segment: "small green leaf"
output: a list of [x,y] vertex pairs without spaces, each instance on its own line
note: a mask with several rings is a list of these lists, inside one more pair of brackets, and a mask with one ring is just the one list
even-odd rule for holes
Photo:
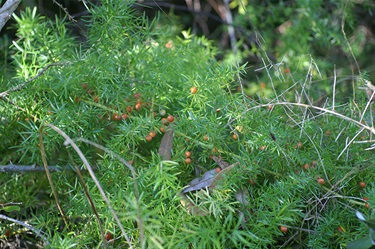
[[18,206],[4,206],[2,209],[7,212],[18,211],[20,211],[20,207]]

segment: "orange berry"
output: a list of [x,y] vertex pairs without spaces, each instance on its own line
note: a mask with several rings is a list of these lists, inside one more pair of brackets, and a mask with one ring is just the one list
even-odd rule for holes
[[169,123],[167,119],[168,118],[162,118],[161,120],[162,124],[164,124],[165,125]]
[[164,126],[162,126],[158,129],[163,133],[165,133],[166,130]]
[[138,99],[142,96],[141,95],[138,91],[138,93],[134,93],[133,95],[134,99]]
[[361,188],[365,188],[366,187],[366,183],[362,181],[360,183],[359,181],[359,185]]
[[287,233],[288,229],[286,226],[280,226],[280,231],[283,233]]
[[215,168],[215,172],[217,173],[221,172],[222,169],[220,167],[216,167],[218,168]]
[[290,69],[289,68],[285,68],[284,71],[285,74],[290,74]]
[[204,141],[208,141],[209,140],[209,136],[207,135],[206,134],[203,138]]
[[190,158],[191,156],[191,152],[190,151],[186,151],[185,154],[186,158]]
[[186,158],[185,161],[186,164],[190,164],[192,160],[190,159],[192,158]]
[[171,115],[170,114],[167,118],[168,122],[172,123],[174,121],[174,117]]
[[170,41],[168,41],[165,45],[165,46],[167,49],[171,49],[173,47],[173,43]]
[[268,107],[268,110],[272,111],[271,110],[273,109],[273,105],[268,105],[267,109]]
[[234,140],[238,140],[238,135],[237,134],[233,134],[232,136]]
[[128,118],[128,115],[125,113],[122,114],[122,119],[124,119],[124,120]]
[[267,146],[263,145],[258,148],[263,151],[267,148],[265,147]]
[[194,86],[190,88],[190,92],[193,94],[196,94],[198,89],[196,89],[198,88]]
[[118,121],[119,120],[123,117],[122,116],[118,114],[113,114],[113,116],[112,116],[114,120]]
[[325,184],[325,180],[324,179],[319,177],[317,180],[320,185],[324,185]]
[[310,165],[308,164],[304,164],[303,167],[304,170],[308,170],[310,167]]
[[109,232],[105,235],[105,238],[108,242],[109,241],[113,239],[113,235]]
[[152,141],[152,137],[148,135],[149,136],[145,136],[147,137],[145,138],[147,142],[151,142]]
[[157,133],[154,131],[150,131],[149,134],[149,136],[153,137],[152,138],[156,137]]
[[369,203],[366,203],[365,206],[368,210],[370,207]]
[[139,102],[137,102],[134,108],[138,111],[139,110],[141,109],[141,103]]
[[126,110],[128,113],[132,112],[132,107],[131,106],[127,106],[126,109]]

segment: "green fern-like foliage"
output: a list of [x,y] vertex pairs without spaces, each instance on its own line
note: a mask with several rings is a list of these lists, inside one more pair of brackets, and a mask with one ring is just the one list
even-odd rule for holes
[[[291,98],[297,93],[307,94],[302,84],[296,84],[292,91],[274,92],[277,97],[273,101],[264,98],[252,99],[242,93],[240,76],[246,66],[235,68],[214,58],[218,51],[208,39],[183,31],[177,38],[161,32],[156,21],[150,22],[124,1],[103,1],[101,6],[93,8],[86,44],[82,45],[69,36],[63,22],[50,22],[36,15],[36,10],[27,10],[17,18],[18,41],[14,43],[14,70],[17,74],[7,87],[19,85],[22,79],[40,75],[18,90],[8,94],[7,101],[1,102],[2,117],[0,128],[2,163],[43,165],[40,144],[42,140],[48,165],[64,166],[83,163],[73,149],[64,145],[64,139],[45,124],[51,124],[61,129],[75,141],[84,155],[95,169],[98,179],[109,198],[130,240],[126,240],[91,178],[84,173],[85,183],[96,206],[105,230],[114,235],[115,240],[106,246],[117,248],[131,245],[135,248],[279,248],[283,246],[301,245],[317,248],[344,245],[360,233],[352,224],[359,224],[352,210],[359,209],[366,213],[366,203],[373,206],[372,199],[365,203],[363,198],[374,194],[371,152],[363,144],[352,144],[348,150],[348,142],[361,128],[360,139],[366,140],[370,132],[367,116],[361,124],[361,113],[354,108],[362,108],[366,104],[335,106],[335,111],[304,104]],[[53,174],[53,179],[62,206],[71,223],[69,227],[61,226],[59,214],[49,194],[50,189],[43,174],[8,175],[1,183],[3,191],[1,198],[6,202],[22,202],[25,207],[21,214],[32,217],[32,224],[43,231],[48,238],[50,248],[87,247],[98,247],[102,244],[99,226],[73,171],[66,170]],[[214,188],[193,191],[181,196],[181,192],[190,182],[208,171],[222,167],[216,157],[230,165]],[[174,133],[170,159],[159,154],[160,143],[166,145],[162,138],[173,129]],[[276,67],[264,69],[270,80],[285,82],[290,76]],[[131,172],[113,153],[132,163],[135,170],[135,177]],[[106,152],[86,143],[81,138],[87,139],[106,148]],[[368,183],[365,190],[358,186],[359,180]],[[195,212],[185,203],[187,199],[199,212]],[[188,161],[185,151],[191,151]]]

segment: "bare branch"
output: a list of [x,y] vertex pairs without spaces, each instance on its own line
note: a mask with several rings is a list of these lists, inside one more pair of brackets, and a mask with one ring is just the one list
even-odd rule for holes
[[41,76],[47,69],[53,66],[61,66],[69,64],[68,62],[62,62],[57,63],[52,63],[46,66],[39,71],[36,76],[33,77],[29,79],[25,82],[10,89],[1,93],[0,94],[0,99],[3,98],[10,93],[16,91],[20,90],[24,87],[29,83]]
[[[7,165],[0,165],[0,173],[21,172],[19,173],[26,172],[44,172],[45,170],[46,169],[42,166],[30,165],[16,165],[11,163]],[[62,167],[58,166],[48,166],[49,171],[52,172],[56,172],[66,170],[75,170],[70,166],[66,166]],[[93,169],[95,170],[96,168],[94,167]],[[86,170],[84,169],[79,169],[82,170]]]
[[59,134],[64,137],[65,140],[64,145],[67,146],[69,145],[74,149],[81,159],[83,163],[86,167],[101,195],[105,201],[108,207],[117,223],[130,248],[132,249],[134,248],[130,239],[121,223],[121,222],[111,203],[101,185],[94,172],[92,168],[80,149],[72,139],[64,132],[57,127],[51,124],[47,124],[45,125],[51,128]]
[[0,31],[1,31],[5,24],[11,17],[13,13],[17,8],[21,0],[7,0],[4,5],[0,8]]
[[23,222],[9,217],[4,215],[0,214],[0,219],[6,220],[17,224],[22,226],[32,231],[39,237],[47,244],[49,244],[48,240],[47,239],[42,233],[43,232]]

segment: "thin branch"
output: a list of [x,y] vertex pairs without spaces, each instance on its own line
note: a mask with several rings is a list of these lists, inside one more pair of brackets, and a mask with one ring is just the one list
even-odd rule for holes
[[[328,113],[334,116],[336,116],[342,119],[353,123],[360,127],[364,128],[364,129],[369,131],[374,134],[375,134],[375,128],[373,127],[371,127],[351,118],[339,113],[335,111],[330,110],[316,106],[299,103],[287,102],[279,102],[277,103],[272,104],[275,105],[285,105],[298,106],[302,107],[315,109],[323,112]],[[259,108],[263,107],[266,107],[270,104],[261,104],[247,109],[246,111],[250,111],[250,110]],[[233,119],[231,122],[231,123],[235,121],[237,119]]]
[[135,168],[128,162],[120,156],[117,154],[101,145],[86,139],[82,138],[77,138],[79,139],[75,139],[75,141],[82,141],[93,146],[98,148],[115,157],[116,158],[127,167],[128,167],[131,172],[132,172],[132,176],[134,185],[134,190],[136,198],[137,210],[138,211],[137,215],[138,221],[138,225],[140,232],[140,240],[141,244],[145,244],[144,229],[144,223],[140,213],[139,192],[137,182],[137,177]]
[[39,144],[42,161],[44,166],[46,175],[48,179],[55,201],[57,207],[60,213],[67,228],[69,228],[69,225],[68,220],[65,213],[60,204],[57,193],[54,186],[51,175],[49,171],[45,153],[43,135],[43,125],[39,130]]
[[0,31],[1,31],[7,21],[9,20],[21,1],[22,0],[7,0],[4,5],[0,8]]
[[[30,165],[16,165],[12,163],[11,163],[7,165],[0,165],[0,172],[5,173],[14,172],[18,172],[22,173],[25,172],[44,172],[45,170],[46,169],[42,166]],[[62,167],[58,166],[48,166],[49,171],[52,172],[56,172],[64,170],[73,170],[71,166],[66,166]]]
[[3,98],[9,94],[9,93],[20,90],[26,86],[29,83],[33,81],[39,77],[49,68],[53,66],[63,66],[69,64],[69,62],[60,62],[56,63],[52,63],[48,65],[40,70],[39,71],[36,76],[33,77],[29,79],[25,82],[10,89],[1,93],[0,94],[0,99]]
[[107,248],[107,241],[106,241],[103,227],[102,222],[100,218],[95,205],[93,199],[92,199],[88,189],[87,188],[83,177],[79,168],[75,162],[74,161],[72,156],[70,152],[68,150],[68,155],[70,160],[73,164],[75,168],[77,175],[85,194],[90,205],[98,222],[99,227],[101,236],[102,238],[104,248]]
[[76,20],[75,20],[73,16],[70,15],[67,9],[68,8],[66,8],[61,4],[54,0],[52,2],[55,4],[66,14],[70,21],[72,21],[76,23],[78,21]]
[[9,217],[5,215],[0,214],[0,219],[6,220],[17,224],[22,226],[30,230],[36,234],[36,236],[40,237],[47,245],[50,244],[47,239],[42,233],[42,231],[35,228],[30,225],[27,224],[23,222]]
[[332,103],[332,110],[335,111],[335,103],[336,87],[336,65],[334,65],[334,77],[333,88]]
[[347,38],[344,27],[345,27],[345,11],[347,7],[349,0],[348,0],[345,2],[345,6],[343,12],[343,17],[341,21],[341,30],[343,35],[346,42],[351,55],[356,65],[359,75],[361,75],[361,71],[357,60],[355,56],[351,46]]
[[133,247],[130,239],[120,221],[113,207],[104,191],[93,170],[83,153],[75,143],[67,134],[57,127],[51,124],[47,124],[45,125],[51,128],[59,134],[64,137],[65,140],[64,145],[66,146],[71,145],[72,147],[76,152],[79,156],[89,172],[100,193],[107,204],[121,231],[129,246],[129,248],[133,249],[135,247]]

